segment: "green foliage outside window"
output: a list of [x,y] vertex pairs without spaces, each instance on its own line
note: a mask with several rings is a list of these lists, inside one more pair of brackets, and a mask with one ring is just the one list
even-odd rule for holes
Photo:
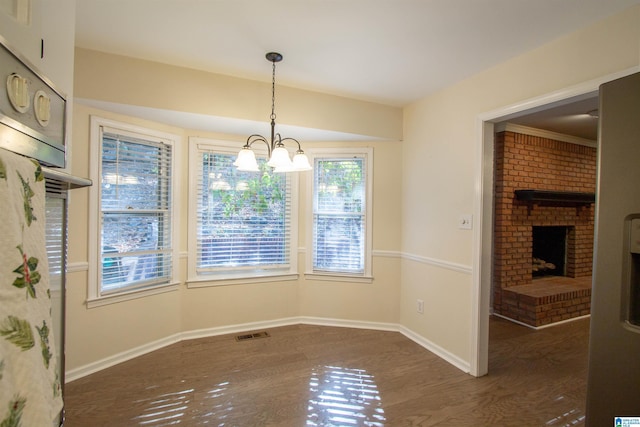
[[279,265],[288,263],[289,207],[287,196],[287,175],[274,173],[264,160],[259,160],[260,172],[248,172],[238,171],[233,164],[235,155],[205,151],[202,155],[202,188],[199,205],[200,209],[198,231],[200,246],[198,261],[199,268],[227,267],[249,265]]

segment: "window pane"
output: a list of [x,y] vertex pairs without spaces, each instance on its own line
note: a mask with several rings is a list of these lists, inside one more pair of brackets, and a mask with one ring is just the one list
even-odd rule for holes
[[313,270],[320,271],[342,272],[353,274],[364,274],[365,266],[365,215],[366,211],[365,188],[365,158],[357,157],[338,159],[315,159],[314,197]]
[[166,218],[161,214],[108,214],[103,217],[102,256],[102,270],[103,290],[107,290],[138,283],[156,282],[160,279],[169,280],[171,271],[171,253],[165,245],[170,244],[170,239],[162,239],[166,232],[164,224]]
[[364,228],[364,222],[361,216],[354,217],[334,215],[315,215],[316,238],[314,256],[314,267],[319,270],[325,270],[355,273],[362,273],[364,269]]
[[105,213],[103,219],[102,245],[114,247],[120,253],[146,250],[165,249],[170,246],[170,240],[168,236],[164,237],[166,226],[167,226],[164,213],[139,213],[135,214],[121,213],[116,214],[110,213]]
[[171,256],[170,252],[162,252],[143,255],[131,256],[124,256],[118,253],[110,247],[103,247],[104,251],[102,259],[102,291],[107,292],[121,289],[162,283],[166,283],[170,279],[171,265]]
[[106,137],[103,143],[102,176],[102,210],[117,209],[150,209],[167,208],[168,198],[162,197],[162,193],[168,190],[169,175],[162,172],[168,169],[169,163],[170,147],[150,145],[140,143],[126,142]]
[[239,172],[234,165],[235,155],[202,150],[199,154],[202,167],[198,198],[198,243],[197,268],[200,272],[242,267],[279,268],[289,266],[290,193],[288,178],[285,174],[274,174],[263,159],[259,159],[261,172]]
[[346,160],[320,160],[316,162],[316,209],[320,212],[365,212],[364,203],[365,199],[364,186],[363,159],[350,159]]

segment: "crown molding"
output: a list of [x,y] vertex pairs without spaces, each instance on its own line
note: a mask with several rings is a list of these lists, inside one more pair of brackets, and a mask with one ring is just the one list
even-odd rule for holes
[[533,136],[546,138],[564,142],[596,148],[597,146],[597,141],[592,140],[555,132],[525,126],[511,123],[500,123],[495,125],[495,132],[508,131]]

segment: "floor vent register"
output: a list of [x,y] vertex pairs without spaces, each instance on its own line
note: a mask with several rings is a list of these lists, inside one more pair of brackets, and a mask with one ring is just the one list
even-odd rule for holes
[[236,336],[236,341],[244,341],[261,338],[266,338],[271,336],[268,332],[256,332],[258,333],[254,333],[244,334]]

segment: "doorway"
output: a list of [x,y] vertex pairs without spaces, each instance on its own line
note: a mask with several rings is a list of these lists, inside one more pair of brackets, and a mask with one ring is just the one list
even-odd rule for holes
[[480,115],[479,149],[477,177],[476,209],[474,213],[479,220],[479,226],[474,233],[474,253],[473,278],[474,286],[473,305],[475,309],[472,341],[471,373],[477,377],[488,374],[489,336],[489,317],[491,313],[492,301],[491,293],[493,277],[493,228],[494,214],[493,210],[494,140],[496,126],[500,123],[510,121],[518,121],[524,125],[533,127],[531,120],[544,118],[549,121],[564,122],[560,110],[569,108],[580,109],[580,114],[586,114],[593,108],[582,111],[586,104],[597,105],[598,89],[601,84],[621,76],[616,75],[592,81],[524,102]]

